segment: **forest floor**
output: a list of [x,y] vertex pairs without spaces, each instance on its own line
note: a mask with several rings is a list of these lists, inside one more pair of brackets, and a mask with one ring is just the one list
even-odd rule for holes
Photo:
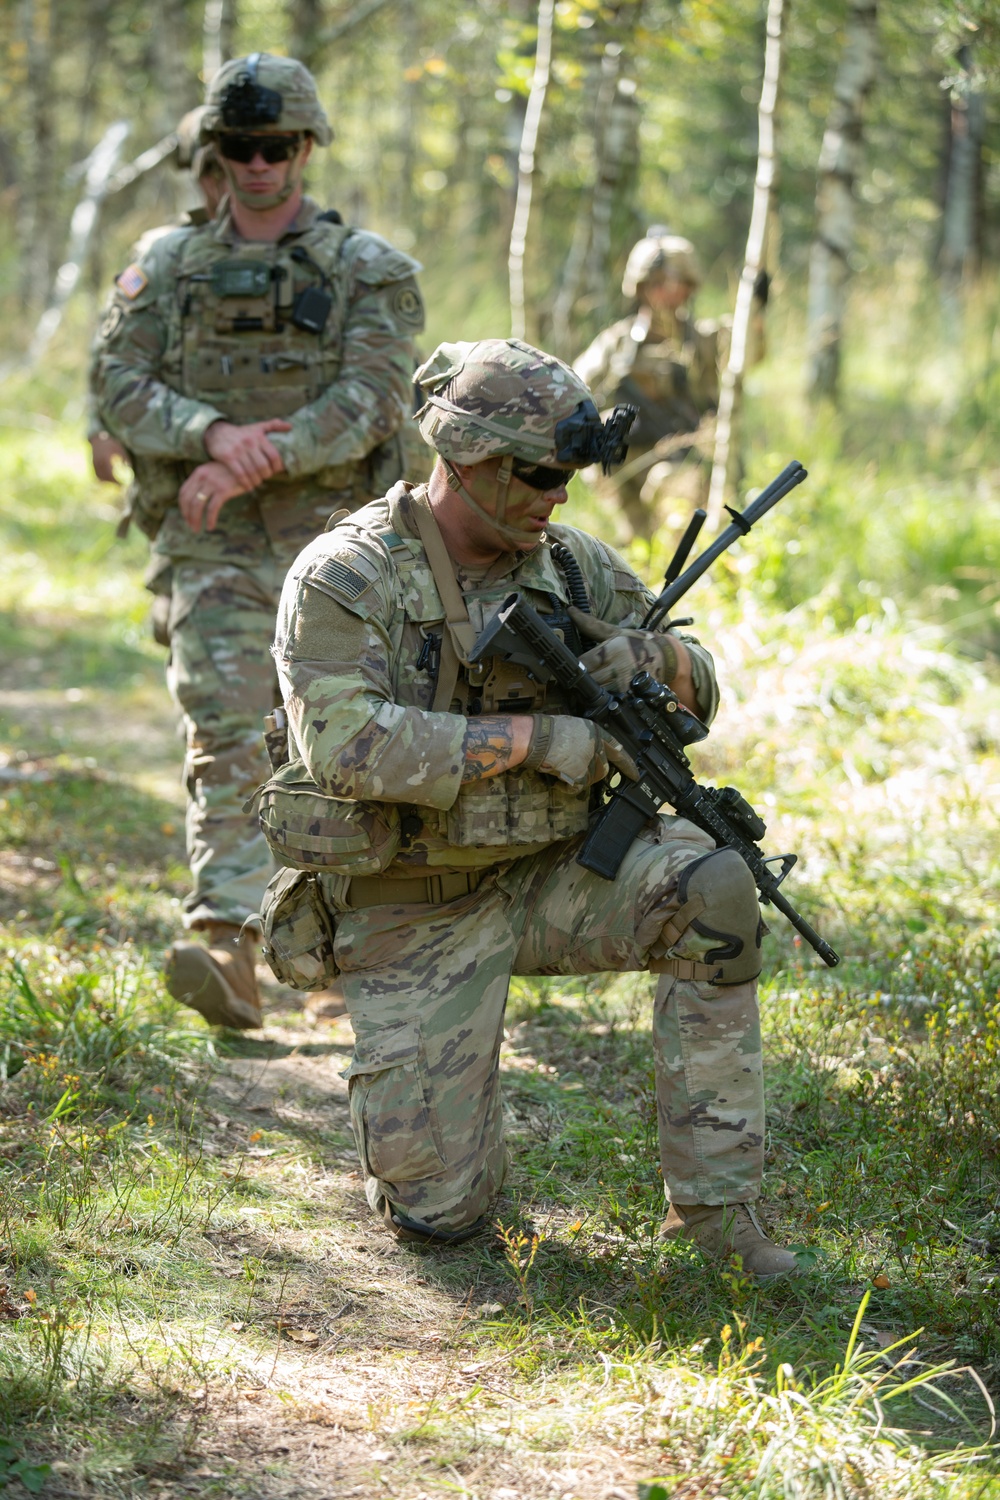
[[0,1484],[53,1496],[468,1497],[483,1500],[881,1496],[1000,1496],[989,1403],[1000,1391],[1000,982],[995,913],[1000,815],[1000,694],[995,679],[930,626],[906,624],[886,605],[847,625],[825,604],[779,615],[706,589],[693,600],[703,637],[717,647],[726,688],[718,727],[696,768],[707,778],[732,778],[769,817],[769,848],[801,852],[787,890],[845,957],[827,972],[775,917],[762,993],[767,1055],[769,1137],[763,1213],[779,1239],[800,1249],[800,1277],[768,1288],[655,1237],[664,1210],[656,1147],[646,976],[514,982],[502,1065],[513,1170],[490,1234],[449,1251],[396,1244],[365,1204],[339,1075],[352,1049],[348,1021],[310,1021],[300,998],[270,982],[263,1032],[220,1036],[166,998],[157,969],[185,888],[180,753],[158,650],[146,636],[140,540],[115,545],[108,495],[89,482],[69,431],[0,434]]

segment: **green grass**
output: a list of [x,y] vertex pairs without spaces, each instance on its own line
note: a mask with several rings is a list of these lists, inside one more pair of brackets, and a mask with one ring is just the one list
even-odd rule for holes
[[[815,1497],[1000,1496],[987,1393],[1000,1393],[1000,953],[997,942],[1000,697],[995,665],[1000,514],[986,479],[1000,467],[986,318],[956,365],[883,304],[868,306],[865,344],[849,350],[847,399],[840,415],[803,410],[793,332],[777,329],[778,357],[752,378],[748,479],[759,484],[797,455],[812,475],[691,597],[688,607],[720,660],[726,690],[717,732],[694,756],[705,779],[735,781],[769,820],[768,848],[801,854],[785,890],[844,957],[828,972],[775,916],[762,992],[769,1094],[764,1214],[778,1237],[801,1248],[803,1276],[769,1288],[655,1236],[664,1208],[658,1165],[646,976],[514,982],[503,1062],[513,1168],[493,1235],[449,1252],[391,1245],[363,1203],[337,1071],[350,1055],[346,1030],[306,1028],[293,1000],[276,996],[264,1037],[219,1039],[165,996],[157,967],[185,885],[176,740],[161,684],[162,656],[146,633],[140,542],[111,545],[112,511],[59,415],[72,399],[70,356],[57,350],[52,373],[6,398],[40,425],[0,433],[0,1483],[81,1496],[355,1494],[598,1497],[606,1494],[811,1500]],[[670,525],[633,559],[648,577],[663,573]],[[600,501],[582,492],[573,517],[609,533]]]

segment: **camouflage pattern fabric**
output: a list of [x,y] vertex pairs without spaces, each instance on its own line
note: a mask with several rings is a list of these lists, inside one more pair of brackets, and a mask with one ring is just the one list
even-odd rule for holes
[[[446,615],[412,515],[421,493],[401,484],[306,547],[289,574],[281,599],[274,652],[290,727],[290,749],[303,760],[317,786],[336,797],[394,802],[408,821],[407,841],[385,873],[391,876],[426,868],[459,870],[493,865],[500,850],[516,846],[518,854],[582,832],[588,820],[588,793],[539,774],[519,770],[462,786],[465,713],[567,711],[557,693],[521,671],[463,674],[449,712],[431,712],[435,691],[434,640],[440,644]],[[570,601],[565,578],[545,544],[530,553],[506,554],[481,579],[466,579],[465,601],[473,628],[479,632],[515,588],[544,614]],[[594,615],[612,624],[637,625],[652,597],[626,563],[608,546],[576,528],[553,524],[547,534],[570,547],[585,577]],[[691,653],[701,717],[710,723],[718,702],[711,656],[694,638],[682,636]]]
[[[497,1067],[509,976],[642,969],[652,963],[700,963],[713,940],[669,928],[682,872],[715,845],[682,819],[665,817],[633,845],[616,882],[603,881],[575,863],[588,809],[587,794],[523,769],[462,786],[465,715],[502,711],[567,712],[552,689],[490,666],[463,670],[448,712],[434,711],[433,642],[444,628],[445,613],[413,518],[421,493],[402,483],[307,547],[289,574],[282,594],[275,651],[290,728],[290,750],[301,758],[317,786],[337,797],[397,807],[405,840],[383,872],[386,880],[442,872],[480,872],[484,879],[472,893],[438,904],[352,906],[350,880],[337,873],[312,876],[335,923],[334,954],[357,1038],[350,1078],[352,1116],[373,1208],[389,1203],[416,1224],[457,1232],[487,1212],[506,1170]],[[665,1181],[678,1202],[748,1201],[758,1192],[763,1134],[763,1104],[755,985],[722,987],[671,975],[662,982],[653,1027]],[[479,631],[510,591],[519,590],[544,614],[569,602],[565,579],[544,542],[529,553],[505,554],[482,573],[457,570],[471,622]],[[611,623],[635,626],[649,604],[650,594],[621,558],[600,540],[560,524],[547,533],[570,548],[580,565],[595,616]],[[688,636],[701,714],[710,721],[718,700],[710,655]],[[287,926],[314,969],[330,974],[318,928],[290,917]]]
[[653,277],[668,278],[684,282],[694,290],[701,285],[703,277],[693,244],[685,237],[651,231],[635,244],[630,252],[623,276],[622,291],[627,298],[637,297],[643,285]]
[[[194,884],[184,915],[187,926],[254,917],[274,866],[254,819],[241,811],[247,795],[269,772],[259,744],[261,715],[279,701],[270,653],[275,606],[286,568],[338,508],[355,509],[395,481],[402,469],[398,432],[412,405],[413,336],[423,325],[423,308],[413,275],[419,266],[376,235],[332,223],[306,198],[295,221],[276,244],[247,243],[238,236],[225,204],[215,221],[159,234],[117,282],[101,335],[93,393],[105,425],[133,454],[139,479],[137,521],[155,538],[150,577],[172,577],[170,687],[185,717],[187,735],[188,837]],[[286,415],[293,430],[271,435],[286,471],[223,507],[216,530],[195,535],[182,519],[175,497],[184,478],[207,457],[203,435],[214,420],[244,421]],[[289,314],[299,293],[325,285],[332,296],[332,311],[320,334],[294,325]]]
[[603,480],[596,472],[592,478],[602,489],[617,496],[635,535],[648,533],[651,506],[658,488],[669,485],[670,493],[698,503],[708,482],[703,461],[711,455],[693,445],[676,444],[674,452],[656,465],[637,463],[663,439],[695,432],[717,408],[720,389],[720,369],[728,339],[728,329],[717,323],[692,319],[683,311],[642,309],[601,332],[573,365],[577,373],[593,390],[602,409],[623,401],[637,406],[640,413],[630,436],[627,462],[620,473]]
[[254,81],[258,89],[272,90],[280,95],[280,113],[272,120],[226,121],[225,101],[230,88],[249,78],[251,58],[245,57],[227,60],[210,80],[198,123],[201,140],[208,141],[215,132],[226,129],[252,129],[255,134],[300,131],[311,134],[319,146],[328,146],[334,137],[328,119],[318,99],[315,81],[309,70],[297,59],[265,53],[254,54]]
[[442,457],[455,463],[472,464],[491,456],[514,454],[530,462],[557,463],[552,431],[561,419],[572,414],[580,403],[591,399],[590,392],[570,367],[555,357],[519,341],[494,339],[475,342],[442,343],[414,375],[415,383],[428,397],[417,418],[422,436]]
[[[162,468],[174,495],[188,473],[205,460],[204,433],[215,420],[247,422],[275,416],[287,416],[293,430],[270,436],[286,471],[224,506],[216,530],[200,538],[201,555],[214,561],[229,559],[248,527],[270,539],[289,561],[316,532],[316,515],[330,491],[353,486],[368,496],[383,492],[402,472],[397,433],[410,411],[414,336],[423,325],[423,306],[413,277],[419,265],[375,235],[324,220],[316,203],[305,198],[295,223],[275,245],[246,242],[237,235],[226,203],[211,223],[160,236],[120,278],[103,329],[96,393],[109,430],[134,454]],[[320,334],[290,322],[296,297],[319,286],[326,277],[334,307]],[[161,512],[168,525],[183,525],[175,506],[164,504]]]
[[270,771],[261,733],[262,718],[280,701],[273,663],[260,647],[272,627],[282,579],[279,567],[272,558],[254,569],[223,564],[207,567],[182,563],[174,567],[169,625],[171,654],[167,670],[168,687],[184,719],[186,738],[185,782],[188,794],[186,833],[193,888],[185,902],[185,923],[225,922],[239,924],[257,911],[264,888],[276,867],[255,816],[243,812],[243,804]]
[[[605,881],[575,863],[580,840],[561,842],[497,868],[473,893],[442,905],[379,906],[352,911],[337,877],[317,876],[335,921],[334,953],[356,1037],[354,1057],[348,1071],[352,1120],[372,1208],[382,1213],[385,1201],[428,1229],[459,1230],[490,1212],[506,1170],[499,1078],[503,1017],[510,976],[641,970],[663,953],[699,961],[709,943],[689,930],[665,950],[662,932],[679,903],[675,892],[682,869],[715,845],[685,820],[665,816],[634,843],[615,882]],[[654,1006],[653,1043],[663,1176],[670,1198],[681,1203],[747,1202],[758,1196],[763,1156],[764,1114],[759,1023],[754,982],[724,988],[663,976]]]

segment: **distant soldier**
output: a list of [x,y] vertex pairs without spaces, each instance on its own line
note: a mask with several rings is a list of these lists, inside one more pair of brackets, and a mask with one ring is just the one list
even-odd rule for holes
[[719,393],[719,373],[729,332],[717,322],[694,319],[686,305],[703,280],[692,243],[655,225],[630,251],[621,291],[636,304],[633,313],[601,332],[573,366],[603,407],[626,401],[638,407],[639,415],[630,435],[627,464],[604,486],[618,497],[632,535],[649,537],[655,526],[656,500],[665,492],[696,504],[707,490],[707,452],[710,448]]
[[352,510],[386,489],[402,472],[399,431],[410,410],[414,336],[423,326],[423,306],[414,278],[419,265],[374,234],[350,228],[303,195],[302,174],[314,145],[328,145],[332,133],[310,72],[294,59],[257,54],[225,64],[209,84],[200,137],[221,159],[229,191],[215,221],[162,234],[118,278],[99,368],[98,395],[106,426],[137,461],[141,502],[134,519],[154,540],[152,564],[172,568],[168,681],[187,726],[188,849],[194,887],[185,904],[185,927],[205,935],[206,943],[177,942],[167,955],[166,980],[169,991],[217,1024],[253,1028],[262,1019],[254,969],[257,913],[273,864],[253,814],[242,807],[268,770],[261,735],[262,717],[280,701],[269,648],[282,581],[290,562],[340,508]]

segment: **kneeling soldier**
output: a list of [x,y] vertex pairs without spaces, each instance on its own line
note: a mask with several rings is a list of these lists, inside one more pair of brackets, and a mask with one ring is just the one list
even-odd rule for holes
[[[439,456],[427,487],[400,484],[305,547],[284,583],[275,648],[295,772],[341,819],[336,848],[301,855],[311,888],[357,1036],[349,1076],[352,1119],[372,1207],[397,1236],[458,1242],[484,1226],[506,1171],[498,1062],[510,976],[636,970],[659,973],[653,1030],[662,1167],[671,1203],[663,1233],[688,1238],[715,1255],[740,1254],[744,1267],[762,1278],[793,1272],[796,1258],[766,1237],[754,1213],[763,1159],[764,1107],[757,999],[761,924],[753,879],[742,861],[682,818],[662,815],[636,839],[613,883],[576,863],[596,789],[623,759],[620,747],[590,721],[571,715],[557,692],[503,661],[468,664],[472,643],[507,595],[519,590],[539,612],[595,642],[580,658],[601,683],[621,689],[643,668],[665,682],[706,722],[716,711],[717,693],[711,656],[690,637],[636,629],[652,598],[624,561],[601,540],[551,520],[574,469],[593,461],[604,431],[585,384],[561,361],[513,339],[442,345],[416,375],[426,397],[419,427]],[[273,903],[301,877],[288,870],[267,898]],[[319,819],[311,821],[302,845],[317,851]]]

